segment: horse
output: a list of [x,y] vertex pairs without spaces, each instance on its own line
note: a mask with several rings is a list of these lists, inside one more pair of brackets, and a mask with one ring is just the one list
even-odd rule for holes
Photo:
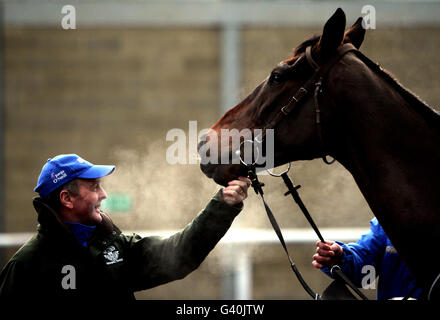
[[[440,232],[440,198],[437,185],[440,180],[440,114],[403,86],[388,72],[359,52],[366,32],[360,17],[347,31],[345,13],[340,8],[326,21],[321,35],[312,37],[296,47],[291,57],[280,62],[262,82],[245,99],[229,110],[213,125],[199,143],[199,150],[203,147],[223,153],[234,154],[236,146],[230,145],[221,149],[219,142],[224,129],[235,129],[239,132],[244,129],[274,128],[274,167],[298,160],[310,160],[322,157],[331,156],[350,172],[369,206],[424,293],[428,292],[433,282],[438,282],[440,269],[436,263],[435,244]],[[200,166],[203,173],[220,185],[227,185],[228,181],[247,174],[247,167],[242,163],[202,162]],[[300,99],[296,96],[319,67],[327,69],[316,84],[316,89],[305,99]],[[340,51],[347,46],[351,46],[353,50]],[[292,100],[302,100],[292,106]],[[286,105],[289,112],[284,112]]]

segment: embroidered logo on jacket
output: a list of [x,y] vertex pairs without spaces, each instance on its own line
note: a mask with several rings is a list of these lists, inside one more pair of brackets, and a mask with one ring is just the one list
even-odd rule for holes
[[106,248],[103,253],[105,258],[109,261],[106,262],[107,266],[124,260],[121,258],[119,258],[119,251],[113,246],[109,246],[111,247]]
[[386,253],[390,253],[395,254],[397,253],[396,249],[392,246],[386,246]]

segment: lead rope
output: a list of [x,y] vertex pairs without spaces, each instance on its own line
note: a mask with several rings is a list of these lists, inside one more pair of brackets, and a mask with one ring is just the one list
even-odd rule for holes
[[279,226],[274,216],[266,202],[264,198],[264,194],[262,188],[265,184],[260,183],[255,172],[255,167],[252,165],[248,165],[248,175],[250,179],[255,192],[260,195],[264,205],[267,215],[272,226],[286,254],[292,269],[300,283],[307,293],[315,300],[320,300],[320,296],[311,289],[302,276],[295,264],[289,253],[288,249],[281,231]]
[[[326,242],[320,232],[313,219],[301,199],[297,191],[301,186],[295,186],[285,171],[281,176],[288,189],[288,190],[285,194],[286,197],[289,193],[298,205],[309,223],[322,243]],[[366,296],[356,287],[342,271],[338,265],[333,265],[330,272],[334,278],[338,278],[344,282],[353,290],[364,300],[368,300]]]
[[[264,184],[260,183],[256,174],[254,165],[247,165],[248,171],[248,175],[251,181],[251,184],[256,194],[261,196],[267,215],[272,226],[286,254],[292,269],[300,283],[308,294],[315,300],[320,300],[321,298],[318,294],[314,292],[306,282],[299,271],[290,255],[280,228],[272,212],[264,199],[264,193],[262,189]],[[287,169],[281,176],[288,189],[288,190],[284,195],[286,196],[290,194],[298,205],[311,226],[317,235],[321,242],[325,243],[325,241],[307,209],[301,199],[297,191],[301,186],[295,186],[287,174]],[[333,277],[341,280],[346,284],[363,300],[369,300],[350,280],[342,271],[338,265],[333,265],[330,272]],[[269,172],[272,176],[278,176],[273,174]]]

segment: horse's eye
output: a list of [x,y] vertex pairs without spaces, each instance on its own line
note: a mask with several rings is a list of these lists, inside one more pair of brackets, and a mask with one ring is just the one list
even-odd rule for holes
[[274,84],[278,84],[282,82],[283,80],[283,78],[281,74],[277,72],[273,72],[271,75],[270,80],[270,82]]

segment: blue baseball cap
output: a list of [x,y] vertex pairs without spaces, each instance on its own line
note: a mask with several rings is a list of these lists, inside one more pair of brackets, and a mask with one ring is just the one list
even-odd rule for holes
[[95,165],[83,159],[75,154],[66,154],[64,155],[57,155],[56,157],[48,159],[46,164],[43,167],[38,180],[37,185],[34,190],[39,193],[41,197],[45,197],[58,188],[70,181],[76,178],[91,179],[97,179],[111,174],[116,167],[112,165]]

